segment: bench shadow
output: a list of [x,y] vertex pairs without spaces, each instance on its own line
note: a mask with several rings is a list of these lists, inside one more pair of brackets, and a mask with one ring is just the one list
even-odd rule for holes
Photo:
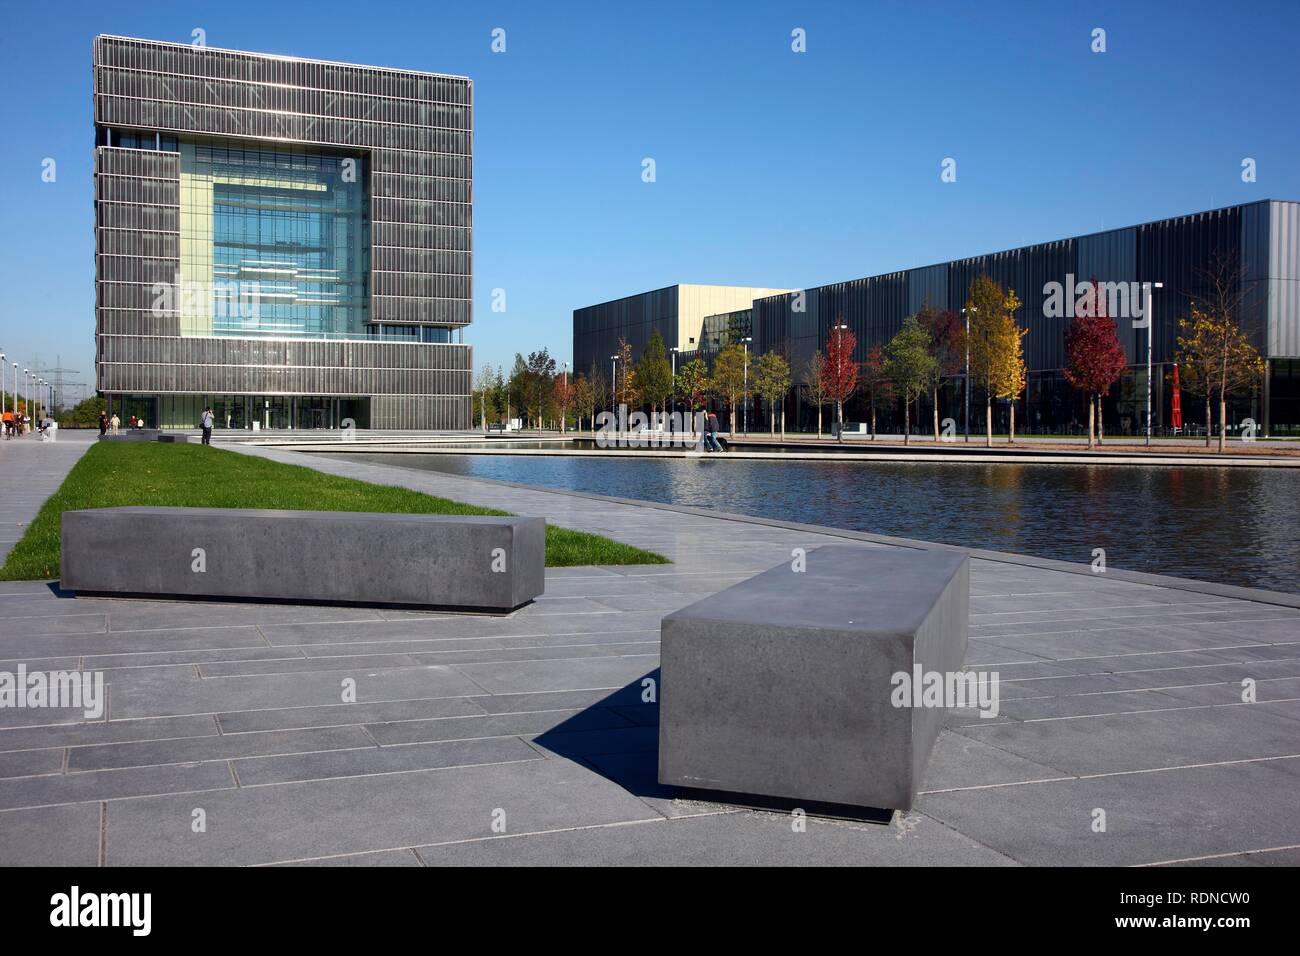
[[[560,757],[579,763],[639,798],[654,801],[688,800],[716,805],[785,813],[800,808],[809,816],[889,825],[894,814],[892,809],[842,805],[664,785],[658,782],[658,759],[660,670],[656,668],[532,739],[533,743]],[[651,701],[643,700],[647,681],[653,681],[656,698]]]

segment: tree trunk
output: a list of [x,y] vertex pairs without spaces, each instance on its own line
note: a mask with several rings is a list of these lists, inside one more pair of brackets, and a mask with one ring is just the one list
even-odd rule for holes
[[991,396],[986,396],[986,447],[992,447],[992,443]]
[[1226,399],[1224,391],[1220,389],[1219,398],[1219,408],[1220,426],[1218,450],[1221,453],[1225,451],[1226,436]]
[[939,392],[938,386],[932,390],[933,410],[933,418],[934,438],[937,443],[940,439],[939,406],[938,398]]
[[733,398],[730,404],[730,439],[734,441],[735,437],[736,417],[736,400]]
[[1104,444],[1104,421],[1103,412],[1102,397],[1099,393],[1096,397],[1097,429],[1097,440],[1099,445]]
[[1095,413],[1094,396],[1088,396],[1088,409],[1089,413],[1088,424],[1088,447],[1091,451],[1095,446]]
[[905,414],[905,419],[904,442],[905,446],[910,444],[910,402],[905,400],[904,406]]
[[819,403],[817,410],[817,438],[819,442],[822,438],[823,428],[822,414],[823,412],[822,405]]
[[1209,448],[1211,443],[1212,427],[1211,402],[1211,396],[1208,387],[1205,399],[1205,415],[1206,419],[1205,428],[1205,447]]
[[843,412],[842,401],[836,400],[836,423],[838,426],[836,433],[837,442],[842,444],[843,438]]
[[1008,444],[1014,444],[1015,428],[1015,412],[1016,402],[1014,398],[1009,402],[1009,433]]
[[770,436],[775,438],[775,404],[769,402],[770,426]]
[[877,435],[877,420],[874,392],[871,397],[871,412],[870,416],[871,420],[871,440],[875,442]]

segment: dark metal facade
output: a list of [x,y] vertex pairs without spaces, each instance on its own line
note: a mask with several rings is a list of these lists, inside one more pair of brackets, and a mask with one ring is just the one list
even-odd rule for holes
[[[455,341],[472,318],[472,84],[466,78],[347,65],[100,35],[94,42],[94,111],[96,128],[97,384],[101,392],[143,395],[253,392],[268,395],[344,396],[370,399],[370,427],[469,427],[471,348]],[[314,339],[186,335],[176,310],[159,306],[156,286],[180,275],[182,235],[179,154],[166,147],[187,138],[302,145],[360,157],[368,196],[369,256],[368,335]],[[153,139],[152,148],[122,148],[123,130],[133,145]]]
[[[1163,283],[1153,296],[1152,360],[1158,376],[1167,372],[1175,356],[1179,317],[1186,317],[1191,298],[1207,292],[1207,275],[1220,262],[1240,277],[1244,304],[1243,322],[1272,366],[1273,378],[1290,376],[1294,359],[1300,355],[1300,204],[1265,200],[1101,233],[1040,244],[754,300],[753,321],[756,353],[779,347],[789,355],[797,382],[814,350],[825,350],[830,327],[843,321],[857,336],[856,360],[863,361],[872,345],[886,343],[907,317],[926,305],[961,312],[972,280],[986,274],[1016,292],[1022,303],[1016,318],[1030,331],[1024,340],[1025,360],[1031,376],[1027,396],[1044,428],[1071,421],[1073,399],[1061,378],[1068,315],[1049,315],[1045,307],[1045,283],[1096,280],[1103,283]],[[1128,317],[1116,317],[1120,338],[1130,362],[1145,374],[1147,331]],[[1114,396],[1118,417],[1134,425],[1140,411],[1131,373]],[[1159,425],[1167,415],[1165,387],[1158,387],[1154,418]],[[1245,409],[1259,420],[1269,418],[1267,403]],[[1197,413],[1184,402],[1184,416]],[[943,411],[956,411],[951,401]]]

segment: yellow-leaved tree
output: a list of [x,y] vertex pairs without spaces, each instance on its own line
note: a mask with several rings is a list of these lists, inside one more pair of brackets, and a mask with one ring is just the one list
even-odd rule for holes
[[971,282],[966,307],[969,329],[970,367],[972,379],[983,389],[986,405],[986,446],[992,446],[992,405],[995,398],[1011,399],[1009,440],[1014,442],[1015,400],[1025,388],[1027,374],[1023,354],[1022,340],[1029,330],[1018,327],[1014,315],[1021,303],[1014,290],[1004,290],[1000,284],[988,276],[980,276]]

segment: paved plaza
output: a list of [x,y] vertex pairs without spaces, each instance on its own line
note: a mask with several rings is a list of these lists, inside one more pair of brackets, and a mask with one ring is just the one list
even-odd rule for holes
[[[657,677],[660,617],[823,544],[890,547],[863,535],[558,492],[254,446],[239,451],[533,516],[663,553],[672,565],[547,569],[545,596],[505,617],[277,604],[73,598],[51,582],[0,582],[0,670],[102,670],[109,690],[105,718],[52,710],[0,709],[0,864],[167,865],[724,864],[956,865],[1221,863],[1300,864],[1300,599],[1133,576],[1077,573],[1047,563],[977,554],[972,562],[969,665],[1001,675],[1000,714],[952,711],[926,772],[916,810],[883,822],[812,819],[797,833],[789,815],[681,799],[656,784],[657,705],[643,701],[643,680]],[[2,552],[6,551],[94,436],[65,432],[54,445],[25,439],[0,445]],[[1257,702],[1241,701],[1245,678],[1256,681]],[[356,703],[342,702],[348,681],[355,682]]]

